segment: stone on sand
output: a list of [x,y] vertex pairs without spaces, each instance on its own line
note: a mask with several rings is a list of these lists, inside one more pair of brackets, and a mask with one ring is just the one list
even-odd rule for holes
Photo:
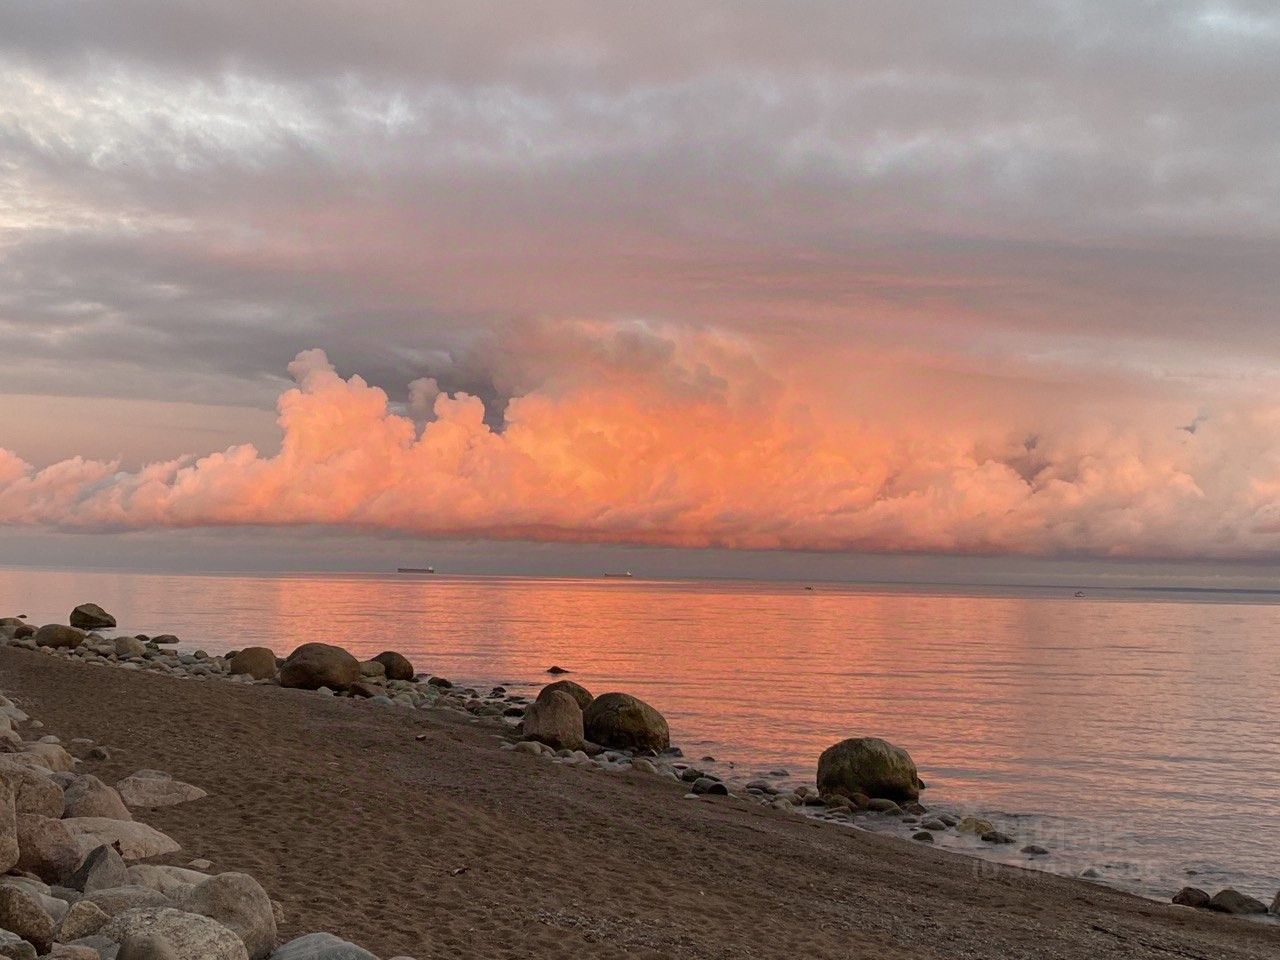
[[361,679],[359,663],[351,654],[339,647],[321,643],[311,642],[302,645],[291,653],[279,671],[279,679],[282,687],[315,690],[322,688],[345,691]]
[[93,775],[86,774],[78,777],[65,791],[65,818],[100,817],[127,821],[133,818],[118,792]]
[[16,821],[16,797],[18,782],[17,776],[0,767],[0,872],[7,871],[16,865],[20,857]]
[[525,738],[543,743],[556,749],[581,750],[585,745],[583,712],[574,698],[566,692],[554,692],[545,698],[540,698],[526,707],[523,715],[522,732]]
[[81,859],[81,852],[74,835],[68,827],[66,821],[33,814],[17,814],[16,820],[19,857],[17,865],[21,870],[33,874],[46,883],[60,883],[72,874]]
[[90,936],[98,932],[109,919],[108,915],[94,902],[82,900],[72,904],[61,922],[57,932],[57,939],[62,942],[68,942]]
[[401,654],[394,651],[384,651],[372,659],[383,666],[386,678],[390,680],[400,680],[405,681],[412,680],[415,675],[415,671],[411,661]]
[[271,960],[378,960],[375,955],[351,943],[328,933],[311,933],[295,939],[277,948],[271,956]]
[[34,640],[38,646],[56,649],[74,649],[80,646],[85,640],[87,635],[85,631],[74,627],[58,624],[46,624],[37,629],[34,635]]
[[848,796],[860,793],[872,798],[889,799],[899,803],[917,800],[921,787],[915,764],[907,751],[879,738],[869,737],[856,737],[844,740],[826,749],[819,757],[817,783],[820,794],[832,793]]
[[117,627],[117,620],[99,605],[92,603],[85,603],[74,608],[70,615],[69,622],[72,627],[84,630],[92,630]]
[[656,709],[634,696],[617,692],[609,692],[594,698],[584,713],[584,731],[587,739],[602,746],[627,749],[663,751],[670,747],[669,727],[665,719]]
[[182,909],[214,919],[231,930],[241,939],[251,960],[262,960],[270,954],[277,944],[277,930],[271,901],[266,892],[256,880],[244,873],[228,872],[210,878],[191,888],[178,904]]
[[126,861],[138,860],[180,851],[180,845],[170,837],[143,823],[122,821],[99,817],[68,818],[60,821],[70,833],[80,855],[87,854],[97,847],[103,845],[114,845]]
[[75,760],[62,746],[56,743],[42,742],[26,743],[21,754],[29,757],[39,765],[52,772],[69,772],[74,770]]
[[[111,919],[100,931],[103,936],[122,944],[137,938],[148,937],[163,938],[172,949],[172,960],[249,960],[244,945],[234,932],[210,918],[166,907],[151,907],[128,910]],[[140,953],[135,955],[138,960],[160,960],[163,954],[150,956]]]
[[128,807],[145,808],[164,807],[200,799],[208,795],[206,791],[196,786],[172,779],[169,775],[158,771],[140,770],[116,783],[115,788],[123,801]]
[[1189,886],[1181,889],[1172,897],[1172,903],[1200,909],[1208,909],[1211,898],[1209,894],[1201,889]]
[[90,893],[96,890],[130,885],[130,881],[127,865],[119,853],[113,846],[102,844],[91,850],[67,881],[68,886],[86,893]]
[[585,711],[594,699],[592,694],[582,685],[570,680],[559,680],[543,686],[536,699],[541,700],[555,692],[564,692],[573,697],[581,710]]
[[132,636],[121,636],[114,639],[114,653],[118,658],[125,659],[132,657],[144,657],[147,649],[143,642]]
[[141,908],[174,906],[170,899],[158,891],[149,887],[138,885],[126,885],[99,889],[86,894],[81,902],[91,902],[103,910],[109,917],[113,917],[127,910]]
[[1240,893],[1232,888],[1225,888],[1217,893],[1209,900],[1208,908],[1219,912],[1240,915],[1267,913],[1267,905],[1256,899]]
[[36,960],[37,954],[34,946],[16,934],[0,928],[0,957],[4,957],[10,960]]
[[30,942],[42,954],[47,952],[54,936],[55,924],[53,919],[30,894],[11,886],[2,886],[0,890],[0,928],[10,931]]
[[276,657],[271,649],[261,646],[252,646],[239,651],[229,660],[229,670],[232,675],[247,675],[256,680],[270,679],[276,675],[277,669]]

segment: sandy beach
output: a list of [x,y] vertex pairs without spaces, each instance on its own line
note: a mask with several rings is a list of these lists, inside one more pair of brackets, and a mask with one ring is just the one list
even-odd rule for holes
[[681,786],[637,773],[604,775],[501,749],[500,728],[440,710],[406,711],[275,687],[187,681],[157,674],[89,666],[22,649],[0,648],[0,688],[63,740],[88,737],[110,748],[110,759],[82,767],[110,783],[140,768],[159,768],[209,791],[203,800],[148,812],[146,821],[180,842],[184,850],[160,861],[182,864],[198,856],[213,861],[212,870],[251,873],[285,908],[280,940],[319,929],[332,931],[384,956],[533,957],[875,957],[1240,958],[1277,955],[1280,927],[1166,905],[1048,874],[994,866],[897,839],[844,829],[728,798],[685,799]]

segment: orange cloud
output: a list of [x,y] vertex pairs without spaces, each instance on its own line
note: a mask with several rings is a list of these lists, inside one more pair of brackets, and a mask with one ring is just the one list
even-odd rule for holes
[[279,398],[280,453],[267,457],[247,445],[122,472],[116,464],[75,458],[38,470],[0,449],[0,522],[92,531],[221,525],[334,525],[442,536],[792,549],[1228,557],[1274,555],[1280,536],[1280,410],[1240,404],[1187,431],[1186,404],[1120,400],[1107,416],[1039,400],[947,402],[937,393],[913,404],[831,391],[833,373],[766,365],[746,344],[712,334],[659,336],[640,326],[610,329],[571,324],[545,334],[536,356],[558,355],[558,364],[527,363],[507,375],[537,382],[509,401],[500,430],[489,426],[481,400],[422,381],[411,384],[409,404],[397,404],[358,376],[342,379],[319,349],[303,352],[289,367],[296,384]]

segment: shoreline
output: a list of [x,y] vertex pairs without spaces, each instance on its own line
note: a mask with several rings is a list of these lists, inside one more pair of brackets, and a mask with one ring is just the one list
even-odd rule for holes
[[[111,748],[111,775],[154,766],[210,791],[206,800],[153,812],[148,821],[221,870],[245,870],[286,906],[283,936],[328,929],[378,953],[434,956],[442,945],[428,931],[453,930],[450,956],[554,956],[569,942],[577,954],[612,945],[637,956],[784,956],[799,948],[817,956],[849,956],[854,939],[871,955],[954,956],[1036,956],[1050,942],[1052,956],[1159,956],[1195,948],[1215,957],[1271,956],[1280,942],[1278,928],[1167,905],[1048,873],[1001,866],[867,831],[843,829],[730,797],[685,798],[686,790],[653,775],[542,761],[514,748],[501,720],[444,708],[396,709],[267,685],[195,682],[158,671],[102,667],[45,653],[0,649],[0,690],[24,701],[64,740],[84,736]],[[529,949],[503,953],[531,927],[545,936]],[[468,953],[458,923],[474,931],[488,948]],[[743,932],[764,922],[776,938],[765,944]]]

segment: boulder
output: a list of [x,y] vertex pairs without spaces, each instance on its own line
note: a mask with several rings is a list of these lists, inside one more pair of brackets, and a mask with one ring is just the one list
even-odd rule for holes
[[151,642],[158,645],[171,645],[178,644],[180,641],[177,636],[169,634],[164,634],[151,637]]
[[34,640],[38,646],[60,649],[74,649],[78,647],[84,642],[87,635],[85,631],[74,627],[57,624],[46,624],[37,629],[34,635]]
[[528,705],[524,711],[522,725],[523,737],[540,742],[557,749],[582,750],[585,745],[583,712],[574,698],[567,693],[557,691]]
[[584,713],[584,731],[587,739],[602,746],[627,749],[663,751],[670,747],[669,727],[664,717],[654,708],[635,697],[623,693],[611,692],[594,698]]
[[585,687],[571,680],[559,680],[546,685],[542,688],[537,697],[538,701],[556,692],[564,692],[573,697],[581,710],[585,711],[593,701],[593,696]]
[[18,777],[0,768],[0,872],[6,872],[17,864],[20,856],[16,820],[16,788],[18,784]]
[[256,680],[270,679],[276,675],[277,669],[276,657],[273,651],[266,647],[254,646],[239,651],[230,659],[229,666],[231,675],[247,675]]
[[45,742],[26,743],[22,752],[40,766],[51,772],[69,772],[74,770],[75,760],[60,744]]
[[102,844],[90,851],[79,866],[66,882],[68,886],[87,894],[97,890],[130,885],[131,881],[128,872],[128,868],[120,854],[113,846]]
[[386,669],[383,664],[374,660],[360,662],[361,675],[365,678],[373,680],[384,680],[386,677]]
[[1172,903],[1200,909],[1208,909],[1210,901],[1210,895],[1202,889],[1188,886],[1181,889],[1172,897]]
[[371,659],[383,665],[386,678],[390,680],[412,680],[416,674],[411,662],[400,653],[392,651],[386,651]]
[[956,825],[955,829],[960,833],[969,833],[981,836],[994,830],[994,825],[986,819],[973,817],[963,817]]
[[128,883],[151,887],[159,891],[174,901],[179,901],[186,895],[190,888],[209,879],[209,875],[196,870],[171,865],[133,864],[128,867]]
[[65,818],[102,817],[118,820],[133,820],[132,816],[118,792],[94,776],[86,774],[78,777],[65,791]]
[[76,862],[100,845],[114,845],[125,861],[138,860],[180,851],[180,845],[166,835],[145,824],[98,817],[80,817],[57,821],[64,825],[74,839],[77,852]]
[[81,858],[81,851],[66,821],[30,814],[17,814],[16,819],[18,847],[19,851],[18,868],[34,875],[47,883],[61,883],[73,873]]
[[169,806],[200,799],[207,796],[207,792],[196,786],[172,779],[169,775],[154,771],[141,770],[117,782],[116,789],[124,803],[129,807],[150,808]]
[[181,909],[214,919],[231,930],[241,939],[251,960],[262,960],[276,948],[277,930],[271,901],[266,892],[256,880],[244,873],[228,872],[208,879],[191,888],[178,904]]
[[[102,936],[121,944],[145,937],[162,938],[172,949],[172,960],[248,960],[244,945],[232,931],[210,918],[166,907],[150,907],[125,911],[110,920],[99,932]],[[154,954],[146,960],[160,960]]]
[[87,603],[75,607],[71,613],[69,620],[70,626],[84,630],[93,630],[117,627],[117,620],[97,604]]
[[0,929],[11,931],[29,942],[41,953],[47,953],[54,936],[55,928],[54,920],[31,895],[13,886],[2,886],[0,890]]
[[81,902],[90,902],[96,905],[109,917],[113,917],[127,910],[151,907],[166,907],[174,905],[168,897],[156,890],[146,886],[126,884],[122,886],[104,888],[87,893]]
[[95,903],[82,900],[72,904],[62,920],[57,932],[57,939],[62,942],[76,940],[93,935],[99,931],[109,918],[105,911]]
[[177,950],[164,936],[149,933],[131,935],[121,944],[116,956],[116,960],[177,960]]
[[34,946],[16,934],[0,928],[0,957],[8,958],[8,960],[36,960],[37,956]]
[[339,647],[314,642],[304,644],[292,652],[280,669],[279,678],[281,687],[317,690],[322,687],[344,691],[361,679],[359,663],[351,654]]
[[826,749],[819,758],[817,780],[818,792],[849,796],[860,793],[872,798],[883,798],[900,802],[916,800],[922,787],[915,765],[907,751],[878,738],[860,737],[846,739]]
[[1232,888],[1225,888],[1213,896],[1208,903],[1208,908],[1220,912],[1237,915],[1262,914],[1268,912],[1265,904],[1258,900],[1240,893]]
[[115,638],[113,642],[116,657],[122,659],[145,656],[147,649],[146,645],[136,637],[130,636],[121,636]]
[[279,947],[271,956],[271,960],[378,960],[375,955],[351,943],[328,933],[312,933],[295,939]]

